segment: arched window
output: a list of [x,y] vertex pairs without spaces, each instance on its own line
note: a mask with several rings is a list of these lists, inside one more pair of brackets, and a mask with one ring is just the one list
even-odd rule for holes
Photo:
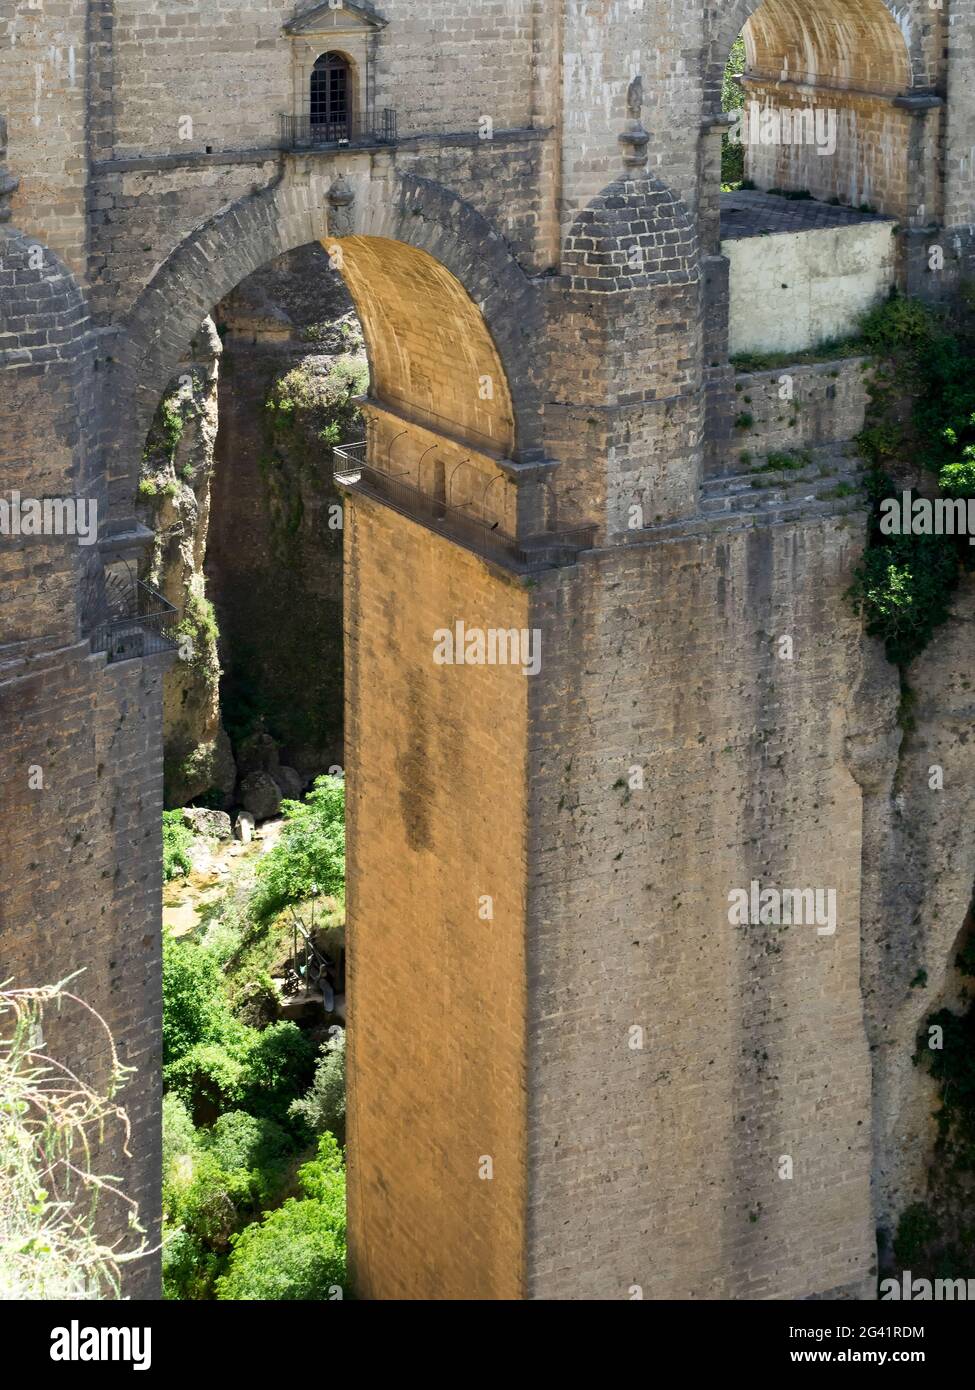
[[350,64],[341,54],[329,52],[320,56],[315,62],[311,77],[310,102],[310,115],[312,134],[320,140],[339,141],[351,138],[352,112],[352,88]]

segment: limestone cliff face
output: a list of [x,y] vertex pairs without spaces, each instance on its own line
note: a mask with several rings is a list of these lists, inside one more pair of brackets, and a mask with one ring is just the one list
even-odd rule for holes
[[143,577],[182,613],[180,657],[166,677],[164,691],[165,786],[167,805],[180,805],[207,795],[225,805],[231,802],[237,777],[230,744],[221,721],[219,688],[221,675],[213,610],[207,598],[204,567],[211,513],[211,488],[218,423],[218,387],[221,344],[212,319],[206,319],[184,365],[165,393],[148,439],[142,465],[139,495],[142,521],[154,531],[154,541]]
[[368,381],[362,334],[347,293],[319,246],[291,253],[245,281],[213,311],[216,320],[207,319],[161,402],[142,459],[140,517],[155,536],[142,576],[182,612],[183,649],[165,687],[166,800],[173,806],[204,797],[226,807],[240,797],[240,779],[252,771],[247,752],[254,736],[271,737],[285,767],[297,768],[304,783],[342,760],[343,686],[342,619],[342,508],[332,481],[331,446],[358,436],[360,428],[355,398]]
[[362,435],[354,399],[368,381],[361,331],[346,290],[319,246],[291,253],[242,283],[216,310],[225,348],[220,381],[220,424],[206,573],[221,632],[224,716],[238,756],[255,733],[274,737],[282,764],[297,769],[304,782],[343,760],[342,501],[333,484],[331,446]]
[[907,672],[913,701],[902,730],[896,720],[896,672],[884,663],[874,666],[857,697],[862,710],[870,706],[872,734],[850,750],[864,794],[862,983],[874,1074],[875,1205],[878,1227],[892,1234],[905,1207],[935,1194],[939,1179],[929,1180],[936,1131],[937,1089],[926,1069],[911,1062],[925,1020],[942,1008],[964,1013],[964,981],[954,964],[969,921],[975,870],[975,740],[972,736],[975,696],[971,676],[972,637],[975,630],[975,580],[968,576],[959,591],[951,618]]

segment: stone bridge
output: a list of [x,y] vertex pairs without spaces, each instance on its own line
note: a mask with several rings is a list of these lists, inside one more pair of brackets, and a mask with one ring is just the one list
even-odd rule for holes
[[[0,188],[0,445],[5,491],[96,502],[100,540],[88,548],[59,537],[4,537],[0,549],[0,771],[7,888],[0,905],[0,975],[35,984],[77,968],[138,1077],[131,1158],[112,1156],[150,1220],[159,1208],[161,684],[169,656],[112,661],[93,639],[105,617],[105,577],[138,557],[148,537],[134,518],[139,462],[152,413],[204,317],[241,280],[287,250],[320,241],[347,282],[365,331],[370,361],[367,468],[347,479],[345,612],[350,916],[349,1232],[359,1295],[380,1298],[871,1298],[878,1226],[893,1220],[921,1181],[927,1102],[905,1063],[922,1009],[901,978],[923,963],[937,995],[968,905],[975,854],[961,787],[941,804],[964,843],[951,865],[927,863],[931,900],[895,968],[883,956],[888,927],[898,679],[842,600],[866,536],[864,503],[828,486],[857,412],[836,413],[817,481],[757,500],[737,476],[735,371],[729,360],[730,268],[720,223],[721,81],[733,42],[745,27],[748,100],[835,113],[836,153],[750,146],[745,163],[758,187],[800,190],[890,219],[892,283],[935,300],[972,271],[975,0],[711,0],[395,0],[314,4],[291,0],[5,0],[0,19],[0,74],[9,143]],[[835,889],[836,933],[731,927],[728,895],[753,883]],[[542,665],[434,663],[435,632],[537,633]],[[79,1020],[63,1019],[59,1035],[72,1063],[98,1068]],[[759,256],[737,298],[775,302]],[[157,1273],[147,1260],[131,1291],[152,1297]]]

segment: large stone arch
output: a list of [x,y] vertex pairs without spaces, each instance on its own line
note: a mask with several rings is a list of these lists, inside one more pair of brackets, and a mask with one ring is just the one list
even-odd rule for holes
[[[805,22],[823,36],[830,26],[847,26],[855,17],[861,26],[868,26],[875,36],[897,32],[908,55],[909,77],[906,87],[924,86],[930,80],[924,51],[922,25],[915,11],[918,7],[902,0],[820,0],[735,0],[730,6],[720,5],[713,11],[705,83],[705,113],[712,118],[720,113],[722,78],[734,42],[748,21],[763,8],[780,12],[783,22],[787,11],[791,13],[792,23]],[[882,51],[887,51],[886,44],[881,44]]]
[[[523,461],[541,456],[541,432],[529,362],[539,309],[536,291],[497,231],[465,201],[434,181],[410,177],[387,181],[348,170],[336,177],[285,178],[221,211],[186,237],[161,264],[122,324],[111,391],[112,401],[122,406],[118,427],[109,424],[110,484],[113,516],[117,524],[131,515],[137,484],[138,459],[158,401],[204,316],[243,279],[283,253],[314,241],[333,242],[375,267],[382,263],[382,242],[413,248],[416,263],[439,265],[444,296],[460,304],[458,286],[467,299],[466,326],[482,325],[485,342],[486,376],[500,370],[500,404],[511,415],[509,437],[498,431],[499,449]],[[362,274],[350,285],[362,308],[367,295]],[[385,355],[373,343],[369,348],[373,365]],[[341,186],[342,196],[328,200],[332,187]],[[396,330],[388,315],[383,320],[384,331]]]
[[939,98],[920,90],[924,77],[923,27],[912,17],[913,6],[885,0],[769,0],[743,0],[733,8],[722,32],[716,60],[724,63],[739,27],[743,24],[747,59],[744,84],[747,110],[813,116],[822,120],[822,143],[815,148],[808,135],[767,142],[753,134],[746,138],[745,174],[760,189],[806,190],[815,198],[880,211],[906,226],[917,213],[922,221],[932,215],[935,195],[932,179],[937,163],[938,119],[925,123],[926,112],[940,106]]

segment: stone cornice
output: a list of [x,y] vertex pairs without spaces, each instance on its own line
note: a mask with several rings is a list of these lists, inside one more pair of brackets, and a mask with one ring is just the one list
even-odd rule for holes
[[354,0],[344,0],[340,7],[334,6],[327,0],[317,5],[283,25],[285,33],[294,36],[299,36],[304,34],[327,33],[359,28],[377,31],[386,27],[388,22],[376,13],[372,5]]

